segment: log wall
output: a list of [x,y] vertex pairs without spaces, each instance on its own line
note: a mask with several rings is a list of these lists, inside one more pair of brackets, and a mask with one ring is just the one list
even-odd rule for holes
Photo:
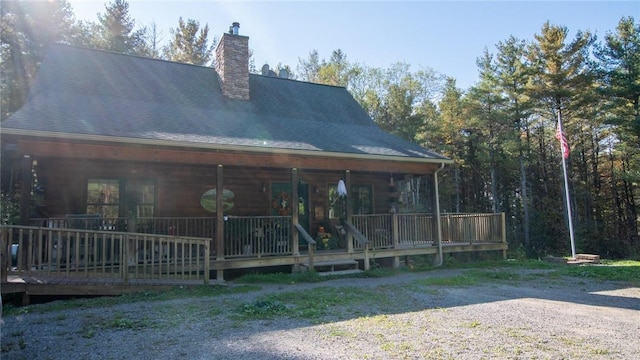
[[[88,179],[95,178],[154,181],[156,185],[155,217],[197,217],[216,216],[200,206],[200,198],[205,191],[215,187],[217,164],[205,165],[165,164],[118,161],[83,161],[39,157],[38,180],[45,185],[45,214],[38,214],[42,216],[60,216],[71,213],[81,214],[86,212],[86,184]],[[291,171],[287,169],[256,168],[224,166],[224,188],[234,192],[234,207],[225,213],[229,215],[242,216],[272,216],[271,184],[276,183],[289,183],[291,179]],[[309,203],[311,231],[314,235],[320,222],[328,220],[328,189],[346,176],[343,171],[302,170],[298,171],[300,180],[307,184],[309,189]],[[356,185],[372,185],[373,207],[374,213],[383,214],[389,212],[392,190],[389,186],[389,174],[362,172],[351,172],[351,184]],[[314,218],[316,206],[323,211],[324,220]]]

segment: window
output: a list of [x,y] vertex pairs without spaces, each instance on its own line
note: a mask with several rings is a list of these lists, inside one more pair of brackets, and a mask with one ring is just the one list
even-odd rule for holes
[[[352,185],[349,193],[347,194],[351,197],[352,209],[352,213],[356,215],[363,214],[373,214],[373,204],[372,185],[368,184],[366,185]],[[338,198],[337,185],[331,185],[328,192],[329,196],[329,219],[336,219],[347,216],[344,210],[345,200]]]
[[148,181],[143,181],[137,180],[129,181],[114,179],[89,179],[87,183],[87,214],[99,214],[106,219],[112,219],[120,217],[153,217],[155,205],[155,183]]
[[119,216],[120,206],[120,184],[118,180],[98,179],[89,179],[87,187],[87,214],[99,214],[104,218],[116,218]]

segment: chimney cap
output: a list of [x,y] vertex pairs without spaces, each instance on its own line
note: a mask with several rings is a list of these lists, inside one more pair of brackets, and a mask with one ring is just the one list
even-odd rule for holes
[[236,35],[240,34],[239,33],[239,29],[240,25],[239,22],[233,22],[231,26],[229,28],[229,34]]

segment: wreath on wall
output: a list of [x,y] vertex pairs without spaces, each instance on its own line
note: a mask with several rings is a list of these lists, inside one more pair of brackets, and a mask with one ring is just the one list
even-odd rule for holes
[[274,198],[272,202],[272,208],[275,209],[279,216],[288,216],[291,212],[291,204],[289,200],[289,196],[287,192],[282,192]]

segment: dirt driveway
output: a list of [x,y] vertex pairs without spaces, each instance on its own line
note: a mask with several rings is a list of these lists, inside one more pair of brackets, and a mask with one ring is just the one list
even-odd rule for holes
[[[467,281],[469,270],[439,270],[380,278],[342,279],[312,284],[266,285],[255,291],[211,297],[148,302],[137,302],[104,307],[81,308],[6,316],[2,328],[2,359],[152,359],[165,358],[204,359],[632,359],[640,359],[640,288],[621,283],[554,276],[546,270],[480,270],[483,280]],[[268,317],[241,317],[239,309],[278,303],[284,311]],[[310,297],[312,306],[300,306]]]

